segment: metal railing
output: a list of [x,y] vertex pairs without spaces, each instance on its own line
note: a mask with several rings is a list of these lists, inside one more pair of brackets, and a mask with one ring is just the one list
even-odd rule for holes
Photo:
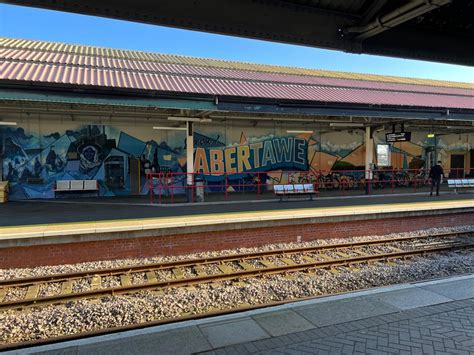
[[[171,203],[176,202],[174,197],[187,195],[190,202],[195,202],[197,192],[208,194],[222,194],[225,200],[235,193],[254,193],[258,199],[267,192],[273,191],[273,185],[284,184],[313,183],[318,194],[324,191],[338,192],[344,196],[351,191],[359,191],[365,194],[372,194],[378,190],[382,190],[393,193],[402,188],[415,192],[422,188],[431,186],[431,180],[429,176],[429,169],[387,169],[365,170],[318,170],[296,171],[260,172],[250,172],[238,174],[230,174],[224,173],[216,175],[211,174],[174,172],[152,173],[147,174],[147,186],[150,199],[150,203],[154,203],[157,196],[159,204],[163,202],[163,197],[166,196]],[[467,176],[474,176],[474,169],[445,169],[444,181],[448,178],[463,178]],[[187,186],[187,178],[191,174],[193,178],[193,184]]]

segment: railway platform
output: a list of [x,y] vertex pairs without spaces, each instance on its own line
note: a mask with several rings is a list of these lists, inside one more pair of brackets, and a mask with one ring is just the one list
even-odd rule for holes
[[0,227],[22,227],[36,225],[84,223],[103,221],[143,220],[154,218],[168,218],[201,215],[212,215],[218,213],[251,213],[256,212],[285,210],[346,208],[354,210],[368,206],[380,206],[394,204],[408,204],[422,202],[429,203],[433,202],[458,201],[474,200],[474,193],[458,194],[444,192],[438,197],[430,197],[429,192],[409,193],[369,195],[330,196],[316,198],[312,202],[305,198],[294,198],[281,202],[276,198],[258,200],[250,198],[237,198],[233,200],[216,200],[200,203],[150,204],[147,197],[139,196],[88,198],[74,198],[51,200],[39,200],[15,201],[0,205]]
[[183,254],[213,249],[227,249],[241,247],[250,247],[273,243],[309,241],[315,239],[396,233],[436,227],[444,227],[471,224],[474,219],[474,200],[471,194],[444,194],[437,198],[424,195],[411,195],[334,198],[311,201],[229,203],[202,205],[188,205],[176,207],[154,206],[118,201],[97,200],[48,202],[44,201],[13,202],[0,207],[0,267],[24,267],[123,258]]
[[234,354],[325,354],[332,353],[361,354],[474,354],[474,275],[463,275],[430,281],[397,285],[323,297],[239,313],[141,329],[26,349],[21,349],[22,353],[61,354]]

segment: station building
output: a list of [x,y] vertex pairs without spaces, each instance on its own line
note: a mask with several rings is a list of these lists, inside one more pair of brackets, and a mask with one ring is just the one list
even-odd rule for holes
[[255,176],[256,171],[265,174],[265,184],[289,182],[299,172],[310,172],[324,176],[333,172],[356,179],[370,178],[369,169],[384,169],[415,175],[441,160],[448,175],[461,177],[474,176],[474,84],[266,65],[28,40],[0,38],[0,166],[2,179],[10,182],[10,199],[53,198],[56,180],[98,180],[100,196],[149,194],[146,173],[174,173],[175,185],[193,184],[184,173],[192,171],[205,179],[209,185]]

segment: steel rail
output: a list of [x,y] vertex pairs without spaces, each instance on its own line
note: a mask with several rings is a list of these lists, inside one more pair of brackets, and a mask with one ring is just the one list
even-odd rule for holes
[[60,282],[87,277],[100,276],[114,276],[126,273],[136,273],[154,270],[155,271],[170,269],[180,267],[188,267],[196,265],[204,265],[213,264],[217,262],[228,262],[253,259],[268,256],[283,255],[290,255],[304,252],[308,253],[334,249],[339,249],[355,247],[380,245],[401,242],[411,242],[417,240],[425,240],[429,238],[452,238],[470,235],[474,232],[455,232],[453,233],[443,233],[424,236],[404,237],[389,239],[382,239],[335,244],[331,244],[312,247],[308,247],[285,249],[278,249],[267,251],[239,254],[223,255],[215,257],[190,259],[170,262],[145,264],[106,269],[99,269],[67,273],[47,275],[23,278],[16,278],[0,280],[0,287],[22,287],[41,282],[48,283]]
[[[41,338],[13,343],[0,344],[0,351],[14,350],[35,347],[50,344],[56,344],[74,340],[91,338],[115,333],[148,328],[168,324],[172,324],[186,321],[195,320],[224,315],[234,314],[259,309],[269,308],[282,305],[304,301],[324,298],[330,296],[341,295],[368,289],[376,289],[381,286],[374,286],[361,289],[337,292],[326,294],[305,296],[275,301],[259,304],[247,305],[249,304],[240,304],[234,307],[230,308],[214,310],[202,313],[181,315],[174,318],[155,320],[132,324],[117,326],[70,334],[47,338]],[[437,277],[423,281],[443,279],[447,276],[442,277]]]
[[389,260],[433,253],[437,253],[449,251],[456,249],[470,249],[474,247],[474,243],[466,243],[462,244],[448,245],[434,247],[425,247],[416,250],[400,251],[329,260],[323,261],[317,261],[299,264],[279,266],[257,269],[236,271],[226,274],[219,274],[200,276],[191,278],[173,279],[164,281],[148,282],[143,284],[114,287],[99,289],[94,289],[76,293],[62,294],[38,298],[17,300],[4,302],[0,304],[0,310],[20,308],[33,305],[39,305],[59,303],[72,300],[103,297],[137,292],[143,290],[162,289],[172,287],[189,286],[217,281],[225,281],[238,279],[242,279],[267,275],[339,266],[357,264],[374,261]]

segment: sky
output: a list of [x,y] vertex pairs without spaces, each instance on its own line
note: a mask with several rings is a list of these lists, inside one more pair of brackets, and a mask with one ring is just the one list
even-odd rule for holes
[[226,36],[137,23],[47,10],[0,4],[0,36],[5,37],[63,42],[67,43],[136,50],[238,61],[341,71],[424,78],[453,81],[474,82],[474,67],[463,66],[368,55],[350,54],[342,52]]

